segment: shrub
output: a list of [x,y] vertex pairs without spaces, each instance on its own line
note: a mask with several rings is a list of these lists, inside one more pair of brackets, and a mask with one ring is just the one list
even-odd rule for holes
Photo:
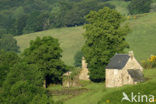
[[142,61],[142,65],[145,69],[149,69],[154,68],[156,67],[156,56],[152,55],[151,57],[146,60],[144,60]]

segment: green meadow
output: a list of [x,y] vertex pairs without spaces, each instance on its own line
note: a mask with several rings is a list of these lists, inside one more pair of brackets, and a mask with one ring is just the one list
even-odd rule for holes
[[82,34],[83,32],[84,34],[84,31],[82,27],[72,27],[70,28],[61,28],[55,29],[39,32],[28,34],[27,34],[20,36],[14,37],[17,39],[17,43],[19,47],[20,45],[20,51],[22,52],[24,49],[29,47],[29,45],[30,41],[35,39],[36,37],[51,36],[57,38],[59,40],[61,48],[63,49],[63,54],[62,52],[64,62],[69,65],[73,65],[74,61],[74,56],[76,53],[76,52],[80,51],[82,46],[84,42],[84,40]]
[[[126,38],[130,46],[130,49],[124,51],[126,51],[127,52],[129,50],[133,50],[136,57],[139,61],[145,60],[146,59],[152,55],[156,54],[156,49],[155,51],[156,43],[155,45],[156,39],[156,13],[149,13],[147,14],[138,15],[134,16],[130,16],[129,21],[127,18],[127,21],[131,30],[127,37]],[[85,31],[82,26],[78,27],[69,27],[71,28],[64,27],[66,28],[53,29],[45,31],[28,34],[27,34],[20,36],[16,36],[15,39],[16,39],[21,52],[26,48],[30,46],[29,45],[30,40],[34,40],[37,36],[41,37],[46,36],[51,36],[56,38],[59,40],[61,47],[63,50],[63,60],[66,64],[71,65],[73,65],[74,61],[74,57],[76,53],[76,52],[80,51],[82,46],[83,46],[84,40],[83,35],[82,35]]]

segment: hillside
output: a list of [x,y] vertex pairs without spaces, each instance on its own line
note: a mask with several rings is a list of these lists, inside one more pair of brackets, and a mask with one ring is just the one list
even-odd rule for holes
[[16,38],[18,43],[17,43],[20,48],[21,53],[25,48],[29,47],[30,40],[34,40],[37,36],[41,37],[46,36],[51,36],[56,38],[59,39],[60,44],[62,49],[63,49],[63,59],[65,63],[69,65],[73,65],[74,60],[74,56],[76,53],[77,52],[81,50],[81,46],[83,45],[84,41],[82,34],[85,31],[81,28],[83,27],[73,27],[69,28],[65,28],[55,29],[39,32],[28,34],[27,34],[20,36],[14,37]]
[[[129,43],[130,47],[131,48],[125,51],[132,50],[133,50],[137,59],[140,61],[145,59],[149,57],[152,54],[156,54],[156,50],[154,49],[156,46],[155,42],[156,40],[156,29],[155,31],[156,25],[156,13],[151,13],[147,14],[137,15],[136,18],[133,16],[131,16],[129,20],[126,21],[129,23],[129,24],[131,31],[128,35],[127,38],[127,42]],[[16,38],[21,51],[22,51],[29,46],[29,44],[30,40],[34,40],[37,36],[52,36],[56,38],[60,41],[62,49],[64,50],[63,53],[63,59],[65,62],[65,63],[69,65],[73,65],[74,60],[74,56],[78,50],[79,52],[84,42],[84,40],[82,34],[84,31],[82,27],[73,27],[71,28],[65,28],[55,29],[39,32],[28,34],[27,34],[20,36],[18,36],[14,37]]]

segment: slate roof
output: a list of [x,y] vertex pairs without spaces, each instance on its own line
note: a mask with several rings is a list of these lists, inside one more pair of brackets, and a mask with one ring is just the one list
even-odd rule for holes
[[106,68],[107,69],[121,69],[125,66],[127,62],[130,57],[129,55],[125,54],[117,54],[111,58],[109,63]]
[[129,69],[128,72],[129,74],[135,82],[143,82],[144,80],[144,76],[140,70],[139,69],[135,70],[133,69]]

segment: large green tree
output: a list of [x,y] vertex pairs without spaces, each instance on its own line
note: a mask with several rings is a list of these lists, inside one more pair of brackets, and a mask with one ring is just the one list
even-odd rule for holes
[[49,37],[43,37],[42,39],[38,37],[33,41],[31,41],[30,46],[30,47],[25,50],[23,55],[24,55],[25,60],[30,64],[36,64],[38,66],[38,70],[42,72],[43,76],[47,83],[51,82],[56,83],[61,83],[62,79],[62,74],[66,71],[66,67],[61,59],[62,56],[61,55],[62,51],[59,45],[59,44],[58,40],[48,36]]
[[90,71],[90,78],[92,81],[99,82],[104,80],[105,78],[105,68],[108,63],[109,59],[116,53],[123,52],[124,49],[129,47],[125,40],[125,36],[127,35],[129,29],[128,28],[126,25],[122,25],[121,27],[121,24],[124,20],[122,16],[116,11],[108,8],[103,8],[105,9],[100,9],[97,13],[96,11],[92,11],[86,16],[86,20],[89,22],[83,27],[87,30],[86,31],[84,34],[84,36],[86,40],[82,50],[85,57],[88,63],[88,67]]
[[0,95],[0,100],[1,104],[53,104],[53,101],[50,101],[50,100],[45,89],[43,89],[42,84],[42,73],[39,71],[38,70],[36,65],[31,64],[31,65],[26,63],[26,62],[21,61],[17,63],[11,68],[3,85],[3,91]]

